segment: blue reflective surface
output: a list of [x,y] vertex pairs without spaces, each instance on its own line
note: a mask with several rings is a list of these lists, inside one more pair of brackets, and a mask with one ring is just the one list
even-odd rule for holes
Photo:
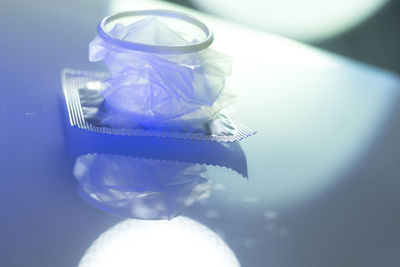
[[[238,96],[236,105],[244,121],[259,132],[240,144],[247,157],[249,181],[242,179],[240,175],[226,168],[208,167],[209,178],[214,182],[211,197],[185,210],[184,215],[204,224],[222,237],[235,254],[241,266],[392,266],[399,267],[398,250],[400,246],[399,179],[400,135],[399,96],[400,81],[397,75],[319,51],[294,42],[264,33],[221,22],[207,17],[200,17],[215,32],[215,48],[233,57],[233,73],[228,82]],[[1,80],[0,101],[0,212],[0,266],[77,266],[90,244],[101,234],[122,220],[99,211],[86,203],[77,194],[77,184],[72,173],[74,158],[69,156],[60,106],[61,89],[60,72],[63,67],[98,70],[103,66],[89,64],[87,57],[87,45],[96,33],[96,26],[100,18],[112,11],[128,8],[164,8],[164,4],[147,1],[83,1],[78,4],[66,1],[54,2],[42,0],[33,2],[16,3],[6,2],[0,4],[2,30],[0,76]],[[243,49],[250,43],[253,49]]]

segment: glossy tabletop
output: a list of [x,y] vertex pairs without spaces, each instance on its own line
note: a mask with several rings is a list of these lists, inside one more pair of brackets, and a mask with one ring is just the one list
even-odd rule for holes
[[[77,266],[91,244],[103,233],[125,219],[104,213],[82,200],[77,191],[77,182],[73,175],[74,158],[69,155],[66,139],[60,74],[64,67],[88,70],[104,70],[104,65],[88,62],[88,44],[96,34],[96,25],[105,15],[124,10],[162,8],[187,11],[207,24],[216,36],[212,47],[233,57],[233,73],[228,79],[228,85],[237,95],[235,105],[242,118],[257,134],[239,142],[247,158],[248,180],[231,169],[214,166],[207,167],[213,189],[209,197],[184,210],[182,215],[198,222],[220,236],[233,252],[242,267],[278,266],[289,267],[329,266],[353,267],[400,266],[400,222],[400,78],[396,74],[321,51],[294,41],[234,24],[171,4],[149,1],[53,1],[0,2],[1,50],[0,80],[0,266]],[[198,257],[210,257],[199,250]]]

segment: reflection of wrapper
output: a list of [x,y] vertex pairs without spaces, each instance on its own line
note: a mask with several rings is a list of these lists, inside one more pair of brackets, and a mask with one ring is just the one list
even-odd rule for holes
[[93,205],[109,213],[120,216],[142,219],[170,219],[178,215],[183,208],[198,200],[210,196],[210,184],[207,179],[207,172],[204,165],[143,159],[115,155],[89,154],[77,158],[74,169],[74,174],[78,181],[81,195],[84,199]]
[[[166,124],[170,125],[177,121],[185,121],[186,125],[193,121],[206,120],[215,116],[219,111],[232,103],[233,96],[225,90],[225,77],[231,73],[231,58],[209,48],[194,53],[176,54],[164,54],[148,53],[125,49],[106,42],[99,35],[90,43],[90,61],[104,60],[111,72],[111,77],[103,82],[102,92],[107,108],[111,109],[116,116],[113,127],[131,127],[137,125],[143,125],[147,127],[158,126]],[[156,17],[150,17],[126,26],[117,23],[108,34],[117,39],[154,45],[188,45],[197,41],[186,39]]]

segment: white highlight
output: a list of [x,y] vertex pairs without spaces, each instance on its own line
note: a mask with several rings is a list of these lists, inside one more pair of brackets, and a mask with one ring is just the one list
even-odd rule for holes
[[147,221],[130,219],[122,222],[111,228],[100,236],[90,247],[86,252],[78,267],[132,267],[136,266],[145,267],[162,267],[160,266],[189,267],[239,267],[240,265],[233,252],[220,237],[205,226],[195,221],[185,217],[179,217],[171,221]]
[[362,22],[372,15],[388,1],[386,0],[338,0],[332,1],[310,0],[236,0],[233,5],[231,0],[191,0],[191,2],[200,8],[209,12],[241,23],[277,33],[301,40],[314,40],[326,38],[340,33],[353,27]]

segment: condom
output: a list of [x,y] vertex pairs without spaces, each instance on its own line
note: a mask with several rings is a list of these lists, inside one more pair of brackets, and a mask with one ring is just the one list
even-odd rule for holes
[[167,10],[126,11],[105,18],[98,24],[98,34],[89,46],[89,61],[104,61],[110,73],[99,73],[71,70],[63,70],[63,89],[70,115],[71,124],[86,129],[106,133],[180,138],[226,142],[239,140],[256,133],[246,127],[240,119],[232,105],[234,97],[225,85],[225,78],[231,74],[232,61],[230,57],[209,48],[214,38],[212,33],[205,24],[186,14]]

